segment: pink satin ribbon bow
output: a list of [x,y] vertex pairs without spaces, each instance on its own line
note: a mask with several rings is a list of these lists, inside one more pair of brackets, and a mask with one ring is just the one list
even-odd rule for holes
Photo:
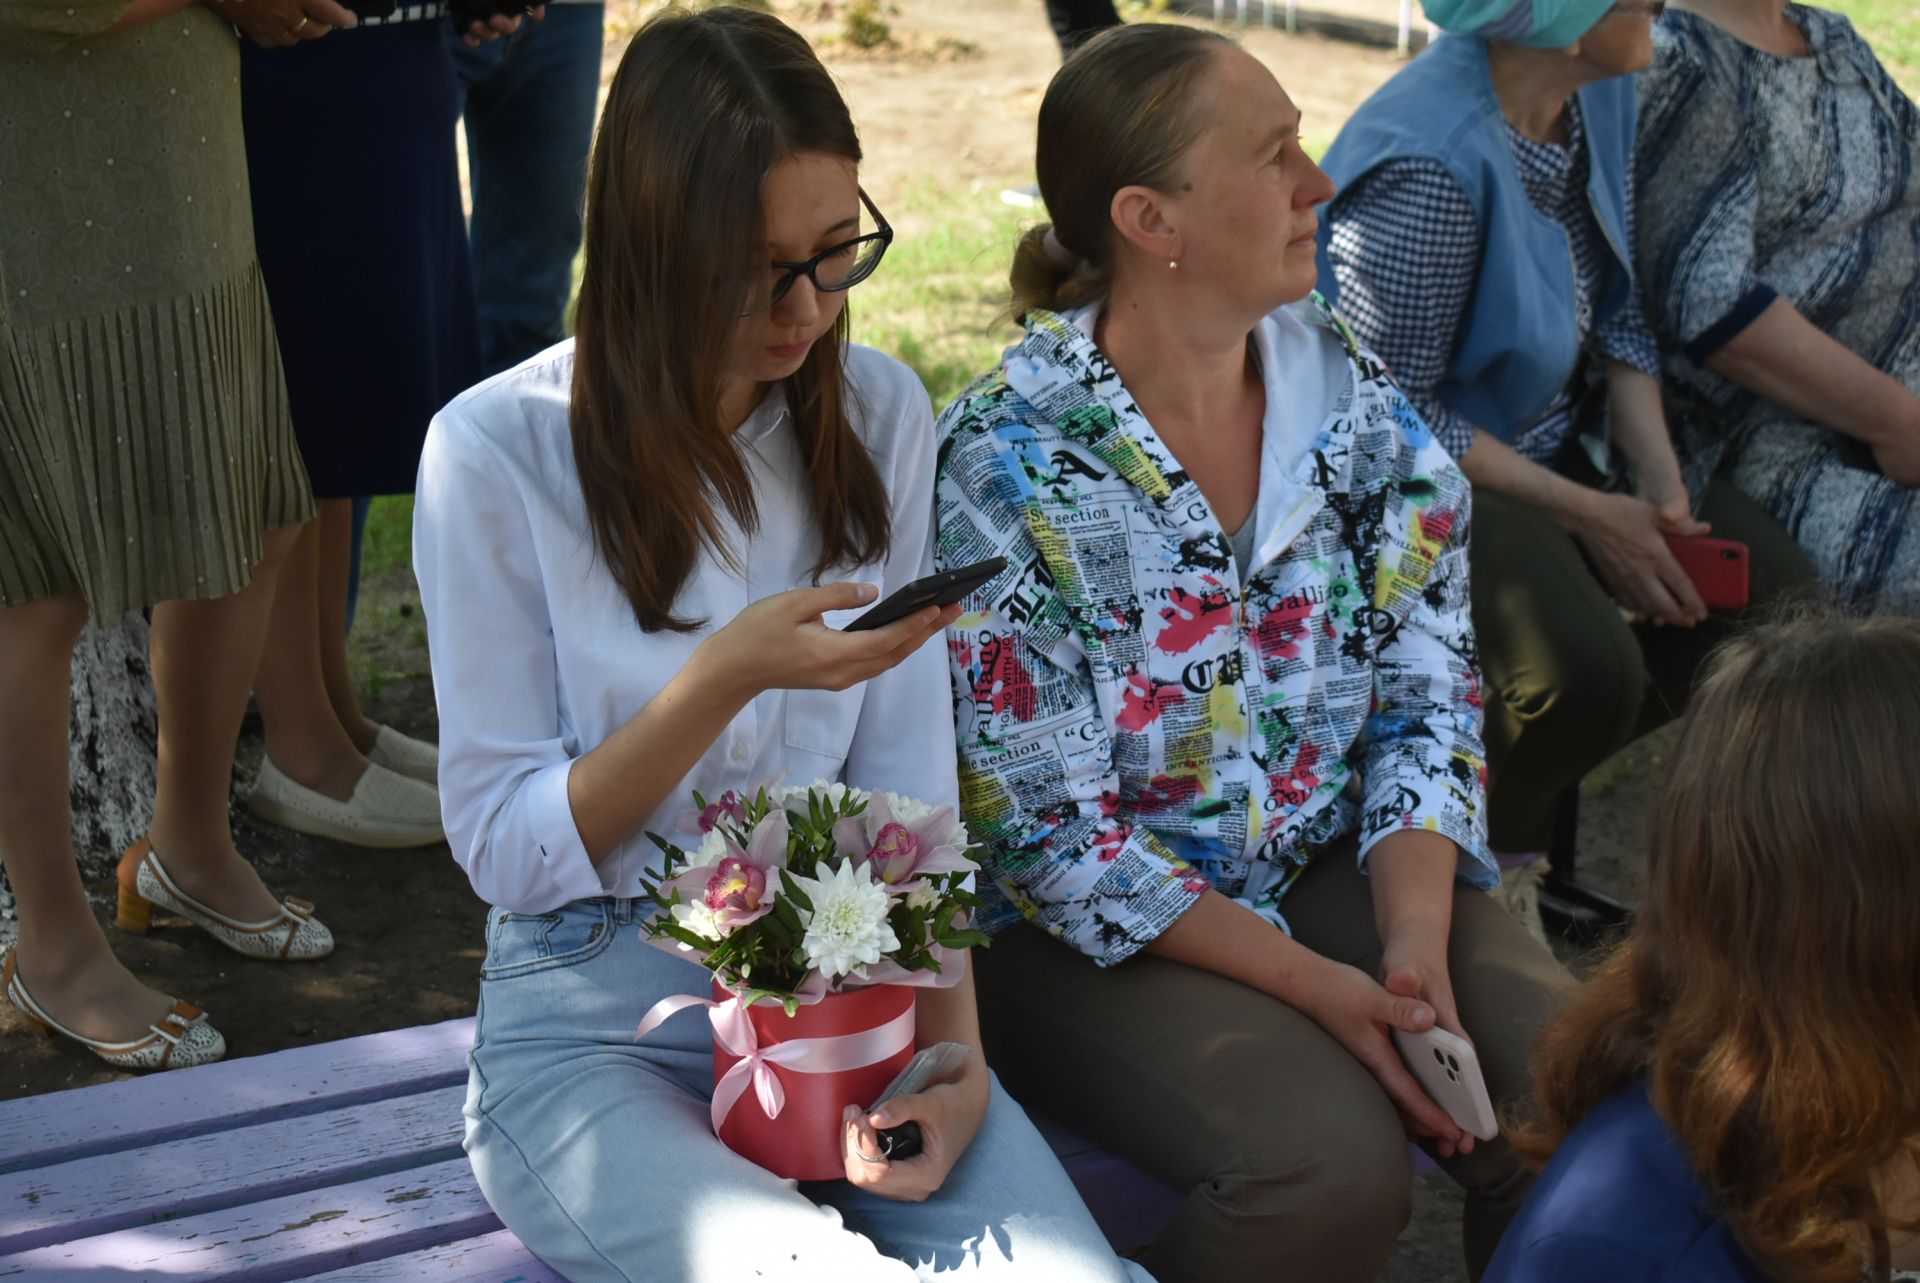
[[791,1040],[763,1048],[743,1002],[736,996],[720,1002],[696,995],[675,995],[653,1005],[637,1029],[636,1041],[641,1040],[671,1016],[692,1006],[706,1006],[717,1044],[737,1061],[716,1084],[711,1104],[712,1125],[716,1135],[751,1081],[760,1104],[767,1117],[776,1118],[785,1106],[785,1092],[774,1066],[794,1072],[829,1073],[856,1069],[877,1063],[912,1045],[915,1033],[915,1013],[912,1007],[883,1025],[853,1034]]

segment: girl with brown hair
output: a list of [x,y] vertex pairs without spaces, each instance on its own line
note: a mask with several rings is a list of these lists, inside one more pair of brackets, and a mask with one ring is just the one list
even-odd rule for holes
[[1914,929],[1920,897],[1920,760],[1912,751],[1920,714],[1920,620],[1808,617],[1761,627],[1719,650],[1698,693],[1650,825],[1645,903],[1628,939],[1544,1036],[1538,1054],[1538,1109],[1513,1143],[1546,1169],[1487,1275],[1500,1283],[1622,1283],[1659,1278],[1702,1283],[1878,1283],[1920,1264],[1920,933]]
[[917,1120],[926,1140],[920,1157],[887,1161],[857,1110],[848,1130],[844,1180],[798,1188],[729,1151],[711,1132],[712,1036],[706,1021],[681,1014],[639,1044],[633,1030],[661,998],[708,992],[709,972],[642,939],[643,888],[661,873],[650,831],[693,849],[702,836],[684,811],[691,789],[716,798],[780,776],[893,790],[935,805],[957,801],[947,678],[934,636],[952,614],[932,607],[872,632],[829,626],[930,570],[934,437],[927,395],[905,366],[847,341],[846,291],[877,267],[892,233],[858,185],[859,139],[831,79],[802,39],[766,13],[726,8],[659,14],[631,42],[613,82],[592,160],[576,339],[466,393],[435,418],[424,450],[414,538],[441,718],[440,784],[449,843],[490,910],[465,1141],[481,1188],[508,1228],[575,1283],[609,1280],[903,1280],[931,1275],[1109,1283],[1146,1277],[1114,1256],[1043,1140],[985,1069],[970,979],[919,996],[916,1040],[976,1048],[944,1081],[888,1103],[888,1124]]

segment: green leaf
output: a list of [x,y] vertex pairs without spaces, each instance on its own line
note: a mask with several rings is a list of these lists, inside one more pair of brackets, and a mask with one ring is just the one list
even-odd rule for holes
[[798,887],[793,876],[785,869],[781,869],[781,877],[784,894],[794,905],[810,914],[815,910],[810,898]]
[[804,925],[800,920],[798,908],[792,900],[785,896],[776,896],[774,903],[773,913],[769,916],[780,920],[787,928],[796,942],[804,933]]
[[705,954],[713,947],[715,942],[708,940],[673,922],[657,920],[650,927],[650,934],[654,936],[665,936],[681,943],[687,944]]

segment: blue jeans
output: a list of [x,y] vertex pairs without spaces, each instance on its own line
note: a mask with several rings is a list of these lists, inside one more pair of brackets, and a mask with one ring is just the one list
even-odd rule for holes
[[527,20],[511,37],[469,49],[448,29],[463,101],[472,195],[470,240],[484,375],[508,368],[564,338],[573,262],[581,241],[581,216],[602,56],[604,5],[597,3],[549,3],[543,21]]
[[995,1079],[982,1128],[941,1189],[922,1204],[888,1201],[840,1181],[800,1184],[774,1176],[729,1151],[711,1131],[712,1031],[701,1009],[681,1013],[637,1044],[633,1032],[649,1007],[670,994],[709,992],[709,973],[642,940],[638,901],[604,898],[576,902],[552,914],[521,915],[490,909],[475,1047],[471,1054],[465,1143],[481,1189],[503,1222],[536,1254],[575,1283],[735,1283],[744,1278],[776,1283],[908,1283],[912,1280],[1032,1280],[1036,1283],[1153,1283],[1142,1269],[1115,1256],[1044,1140]]

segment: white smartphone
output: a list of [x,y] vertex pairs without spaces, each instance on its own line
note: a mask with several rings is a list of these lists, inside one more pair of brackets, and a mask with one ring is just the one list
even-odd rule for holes
[[1403,1060],[1431,1099],[1441,1107],[1455,1123],[1481,1141],[1491,1141],[1498,1133],[1497,1122],[1474,1049],[1468,1041],[1436,1025],[1424,1033],[1410,1033],[1395,1029],[1391,1036]]

